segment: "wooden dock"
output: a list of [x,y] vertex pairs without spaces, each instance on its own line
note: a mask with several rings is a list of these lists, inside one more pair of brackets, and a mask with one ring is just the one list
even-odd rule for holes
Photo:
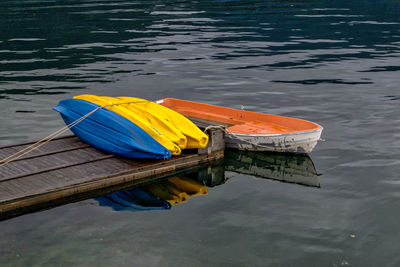
[[[181,155],[172,157],[167,160],[159,160],[129,159],[116,156],[96,149],[82,142],[74,136],[68,136],[55,139],[29,154],[0,168],[0,220],[42,209],[115,191],[131,186],[149,182],[185,169],[218,160],[224,156],[224,134],[222,130],[214,129],[207,132],[210,138],[209,144],[205,149],[193,150],[184,150]],[[21,145],[8,146],[0,148],[0,159],[4,158],[30,145],[31,144],[19,144]]]

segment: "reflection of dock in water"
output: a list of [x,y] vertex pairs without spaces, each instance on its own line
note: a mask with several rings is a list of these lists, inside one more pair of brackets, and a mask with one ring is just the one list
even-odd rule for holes
[[281,154],[273,153],[232,150],[225,150],[225,170],[269,179],[315,187],[320,187],[319,178],[312,160],[308,155],[287,154],[279,153]]

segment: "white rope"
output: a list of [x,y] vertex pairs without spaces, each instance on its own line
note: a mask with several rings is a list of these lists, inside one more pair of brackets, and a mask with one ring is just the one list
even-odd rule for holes
[[78,124],[95,112],[100,109],[116,105],[130,104],[137,103],[152,102],[154,101],[144,100],[143,101],[139,101],[119,103],[106,105],[98,107],[64,127],[43,138],[31,145],[11,155],[0,160],[0,167],[2,167],[12,162],[33,151],[39,148],[60,135]]
[[226,133],[227,133],[226,128],[224,125],[209,125],[211,126],[207,126],[203,132],[205,133],[209,130],[215,130],[219,129]]
[[259,144],[255,142],[253,142],[247,139],[242,138],[235,134],[228,131],[224,125],[209,125],[211,126],[207,126],[204,131],[205,133],[209,130],[214,130],[218,129],[223,131],[225,134],[229,135],[230,138],[235,139],[254,146],[266,148],[272,148],[269,146],[267,146]]

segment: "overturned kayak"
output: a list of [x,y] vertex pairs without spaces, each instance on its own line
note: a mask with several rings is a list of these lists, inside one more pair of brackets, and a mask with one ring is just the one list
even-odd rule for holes
[[153,102],[138,98],[128,97],[111,97],[91,95],[80,95],[73,98],[88,101],[101,106],[105,106],[105,108],[116,113],[132,122],[138,126],[171,152],[174,155],[180,155],[181,149],[190,148],[204,148],[208,142],[208,136],[202,132],[199,128],[186,118],[180,114],[163,106],[157,104]]
[[234,148],[242,150],[257,151],[292,152],[293,153],[310,153],[314,148],[320,138],[323,128],[318,124],[308,121],[300,119],[260,113],[229,108],[183,100],[167,98],[155,102],[174,110],[191,119],[203,121],[211,125],[218,125],[226,128],[226,147]]
[[126,157],[135,158],[159,158],[166,159],[171,157],[171,152],[138,126],[127,119],[111,111],[91,102],[79,99],[67,99],[60,102],[54,109],[59,112],[67,125],[70,125],[79,120],[91,112],[96,111],[69,129],[75,134],[75,135],[85,142],[101,150],[114,154]]
[[80,95],[70,99],[62,101],[54,109],[61,113],[63,119],[72,132],[85,142],[97,148],[117,155],[134,158],[168,158],[172,155],[179,155],[182,149],[191,148],[203,148],[207,146],[208,140],[208,136],[199,129],[195,124],[179,113],[148,100],[130,97],[113,97],[90,95]]

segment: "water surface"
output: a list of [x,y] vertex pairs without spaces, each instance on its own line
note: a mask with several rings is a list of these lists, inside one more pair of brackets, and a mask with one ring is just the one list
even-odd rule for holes
[[79,94],[88,93],[113,96],[126,95],[154,100],[166,97],[174,97],[256,111],[308,119],[324,126],[323,138],[311,156],[319,176],[320,187],[309,187],[256,178],[250,174],[226,173],[230,178],[224,185],[211,188],[208,196],[191,201],[167,211],[117,212],[88,200],[1,222],[0,265],[93,265],[106,266],[159,265],[314,266],[399,266],[400,215],[396,212],[400,205],[400,111],[399,73],[400,69],[400,3],[391,0],[363,1],[306,1],[121,1],[113,0],[27,1],[7,0],[0,3],[0,145],[29,141],[43,137],[63,126],[63,122],[51,108],[60,100]]

